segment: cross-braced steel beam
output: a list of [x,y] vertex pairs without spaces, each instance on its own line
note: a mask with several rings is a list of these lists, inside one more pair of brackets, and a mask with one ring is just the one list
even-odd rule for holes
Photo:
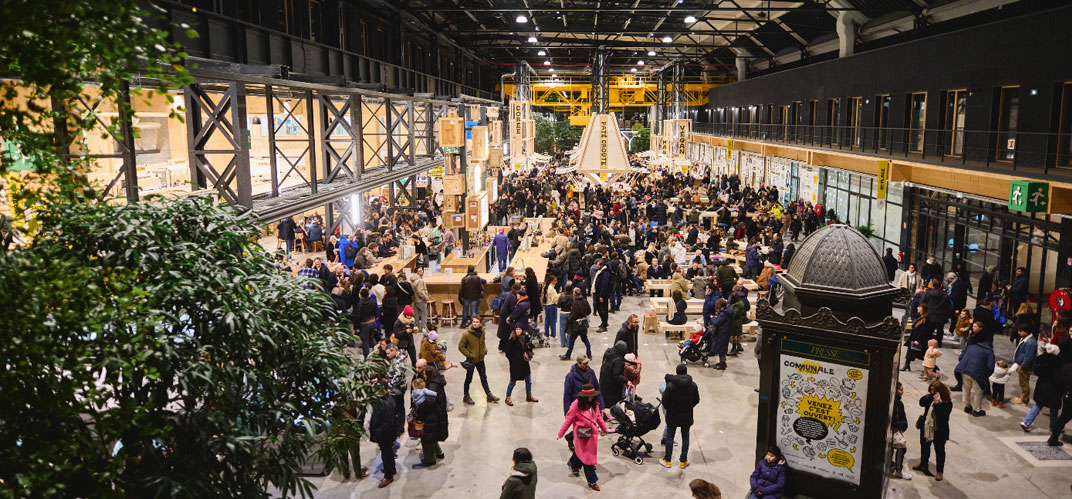
[[[199,82],[184,87],[191,181],[200,187],[213,189],[228,202],[252,208],[252,189],[249,160],[249,144],[246,125],[246,97],[245,84],[241,82],[225,82],[223,92],[209,92]],[[221,171],[217,167],[223,160],[227,160]]]

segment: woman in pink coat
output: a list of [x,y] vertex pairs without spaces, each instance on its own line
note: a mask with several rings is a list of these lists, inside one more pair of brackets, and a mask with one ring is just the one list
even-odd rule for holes
[[598,403],[596,399],[600,392],[596,390],[592,384],[584,384],[577,398],[571,405],[565,417],[565,421],[558,432],[557,438],[562,438],[568,429],[573,425],[574,437],[574,451],[568,462],[574,476],[578,476],[581,468],[583,467],[589,487],[596,491],[600,490],[595,469],[597,462],[598,439],[597,432],[606,434],[607,428],[606,424],[598,408]]

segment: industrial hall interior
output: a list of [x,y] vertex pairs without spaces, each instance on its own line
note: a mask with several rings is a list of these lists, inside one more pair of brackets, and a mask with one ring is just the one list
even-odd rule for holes
[[2,0],[0,18],[0,498],[363,498],[997,499],[1072,498],[1072,106],[1072,1],[1053,0]]

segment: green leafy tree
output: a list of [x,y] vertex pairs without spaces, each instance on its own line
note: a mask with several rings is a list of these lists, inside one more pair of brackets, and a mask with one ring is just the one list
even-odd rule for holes
[[583,131],[584,127],[571,125],[568,120],[555,121],[555,144],[558,151],[567,151],[578,145]]
[[631,129],[633,132],[633,139],[631,143],[631,152],[642,152],[648,150],[650,147],[650,129],[644,127],[639,123],[635,123]]
[[555,151],[556,135],[556,122],[544,115],[539,113],[533,113],[535,124],[535,131],[534,144],[536,151],[545,154],[551,154]]
[[[64,157],[72,144],[94,125],[76,110],[86,80],[96,82],[99,99],[115,99],[136,76],[155,84],[160,92],[191,81],[177,46],[167,42],[167,32],[147,26],[161,20],[148,4],[131,0],[26,0],[0,3],[0,24],[0,71],[21,79],[0,81],[0,140],[15,142],[36,170],[36,181],[8,196],[37,223],[27,230],[25,246],[0,252],[0,394],[0,497],[263,497],[271,487],[285,496],[312,494],[311,484],[299,476],[300,465],[318,449],[329,469],[341,465],[340,449],[354,446],[362,431],[357,420],[341,417],[339,408],[364,408],[381,398],[370,381],[385,374],[382,363],[355,360],[343,350],[352,337],[324,294],[278,272],[267,253],[256,243],[258,234],[249,212],[205,197],[168,200],[157,196],[132,205],[98,202],[98,190],[85,175],[95,164],[93,156]],[[0,174],[7,173],[15,158],[0,153]],[[57,134],[51,127],[57,117],[63,125]],[[116,122],[109,122],[107,132],[115,134]]]

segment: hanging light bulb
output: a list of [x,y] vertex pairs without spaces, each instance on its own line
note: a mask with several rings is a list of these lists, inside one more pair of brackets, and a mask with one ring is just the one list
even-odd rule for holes
[[546,55],[546,51],[545,50],[541,50],[538,52],[538,56],[544,56]]
[[518,23],[526,23],[528,20],[526,16],[524,15],[518,15],[515,20]]
[[531,43],[535,43],[537,42],[537,38],[535,36],[532,36],[528,37],[528,42]]
[[551,64],[552,63],[548,60],[545,60],[544,65],[546,66],[550,66]]
[[669,36],[664,36],[662,40],[665,43],[670,43],[672,42],[672,38]]
[[637,69],[634,67],[635,68],[631,68],[631,72],[635,73],[636,71],[637,73]]
[[642,66],[646,63],[642,60],[638,60],[637,64],[638,66]]
[[654,50],[649,50],[647,54],[648,56],[653,57],[657,54],[656,53]]
[[684,22],[687,23],[694,23],[697,21],[696,20],[695,16],[691,15],[689,15],[685,17]]

